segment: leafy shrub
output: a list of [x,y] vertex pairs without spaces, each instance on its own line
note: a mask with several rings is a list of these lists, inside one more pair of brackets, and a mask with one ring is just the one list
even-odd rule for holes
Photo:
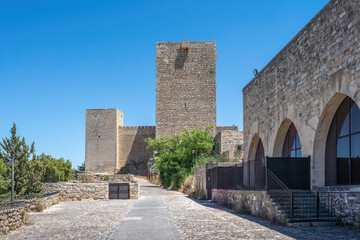
[[70,180],[74,178],[73,174],[74,175],[71,162],[68,160],[63,159],[65,158],[58,158],[60,159],[55,158],[50,155],[45,155],[44,153],[37,157],[37,160],[41,161],[43,164],[44,168],[44,172],[42,180],[44,182],[58,182],[59,180],[59,174],[60,176],[60,181],[66,181]]
[[193,151],[195,151],[199,156],[204,155],[209,155],[214,145],[213,137],[208,133],[212,126],[208,126],[207,128],[203,128],[195,129],[190,131],[185,128],[181,134],[153,139],[149,138],[144,141],[148,143],[147,150],[151,149],[155,150],[154,161],[160,174],[160,178],[164,187],[170,187],[179,188],[186,178],[188,176],[194,172],[195,158]]

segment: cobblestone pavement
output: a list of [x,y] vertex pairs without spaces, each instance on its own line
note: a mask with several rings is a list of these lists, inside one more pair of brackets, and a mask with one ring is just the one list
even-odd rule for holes
[[56,239],[105,239],[109,238],[115,228],[124,217],[135,202],[135,200],[92,200],[94,201],[64,202],[53,206],[39,213],[29,213],[28,218],[31,224],[27,226],[24,226],[17,230],[10,232],[8,235],[0,236],[0,239],[37,239],[41,240]]
[[311,227],[293,228],[270,223],[271,222],[246,215],[238,214],[234,211],[204,200],[195,200],[175,191],[165,190],[150,184],[142,179],[137,179],[141,186],[141,190],[142,194],[148,196],[161,195],[164,202],[167,207],[184,239],[315,239],[360,239],[359,232],[336,226],[326,227]]
[[314,227],[292,228],[275,224],[246,215],[237,214],[233,211],[219,206],[213,203],[206,201],[196,201],[184,196],[164,196],[163,199],[173,217],[175,223],[185,239],[315,239],[360,239],[360,236],[358,232],[341,227],[334,226],[330,227]]
[[[321,239],[360,239],[359,232],[336,226],[328,227],[314,227],[292,228],[275,224],[246,215],[238,214],[233,211],[210,202],[206,201],[195,200],[175,191],[166,190],[150,184],[142,179],[137,179],[141,186],[142,196],[155,196],[161,198],[184,239],[312,239],[316,240]],[[30,213],[29,218],[32,223],[32,225],[22,227],[12,232],[8,235],[2,236],[0,239],[107,239],[111,236],[122,220],[133,206],[135,200],[121,200],[101,201],[64,202],[51,207],[40,213]]]

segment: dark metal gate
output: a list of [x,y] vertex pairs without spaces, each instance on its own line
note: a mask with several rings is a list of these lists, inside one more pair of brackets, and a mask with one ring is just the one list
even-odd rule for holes
[[212,189],[240,189],[243,184],[243,168],[244,167],[235,165],[236,166],[226,167],[215,167],[206,171],[206,180],[207,198],[211,200],[212,194]]
[[[310,190],[310,157],[295,158],[289,157],[267,157],[267,168],[290,189],[306,190]],[[269,177],[267,183],[267,187],[270,191],[272,189],[276,189],[276,185]]]
[[130,198],[129,189],[129,183],[109,183],[109,199],[128,199]]

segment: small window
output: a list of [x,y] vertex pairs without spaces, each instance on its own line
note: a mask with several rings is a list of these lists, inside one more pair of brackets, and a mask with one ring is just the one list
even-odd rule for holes
[[185,103],[184,107],[187,108],[187,104]]

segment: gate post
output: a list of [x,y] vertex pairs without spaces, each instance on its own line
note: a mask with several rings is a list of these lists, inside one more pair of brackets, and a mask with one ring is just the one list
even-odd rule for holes
[[319,196],[319,192],[317,192],[316,201],[316,211],[317,221],[319,218],[319,207],[320,203]]
[[291,199],[290,200],[291,216],[291,222],[293,222],[293,192],[291,189],[290,196]]
[[268,156],[266,156],[265,161],[265,190],[268,191],[268,171],[267,167],[268,161]]

